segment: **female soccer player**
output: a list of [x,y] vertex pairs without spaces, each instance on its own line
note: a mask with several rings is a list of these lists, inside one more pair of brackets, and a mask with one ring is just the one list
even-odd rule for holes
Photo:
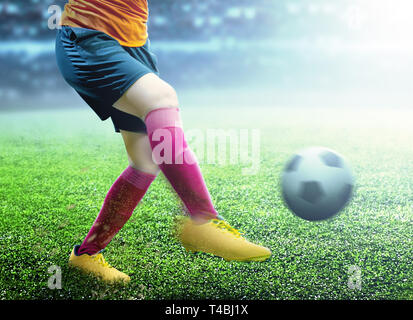
[[147,33],[148,7],[147,0],[69,0],[63,13],[56,41],[56,53],[58,66],[64,78],[96,113],[102,121],[111,118],[116,132],[122,134],[130,164],[113,184],[105,199],[101,210],[82,244],[75,246],[69,259],[69,264],[109,282],[130,281],[130,277],[107,264],[100,251],[105,248],[127,221],[157,175],[161,170],[184,204],[189,214],[180,222],[178,238],[186,249],[194,252],[198,251],[210,253],[228,260],[247,261],[264,261],[271,255],[270,250],[247,241],[239,232],[218,216],[197,163],[185,140],[175,90],[158,76],[156,56],[151,52]]

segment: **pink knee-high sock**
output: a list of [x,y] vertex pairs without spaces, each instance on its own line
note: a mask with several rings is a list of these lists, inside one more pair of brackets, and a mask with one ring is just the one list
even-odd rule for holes
[[78,250],[77,254],[82,254],[86,253],[92,255],[105,248],[112,239],[124,225],[132,215],[133,211],[141,200],[156,176],[139,171],[129,166],[117,179],[110,189],[105,199],[101,210],[92,227]]
[[199,167],[194,155],[186,143],[182,127],[178,108],[160,108],[149,112],[145,118],[145,122],[151,147],[153,152],[153,158],[160,168],[185,205],[191,216],[195,216],[207,218],[217,218],[217,213],[212,203],[211,198]]

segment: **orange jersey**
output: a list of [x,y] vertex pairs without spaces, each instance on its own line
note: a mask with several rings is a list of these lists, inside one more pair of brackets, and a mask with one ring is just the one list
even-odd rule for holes
[[121,45],[131,47],[139,47],[144,45],[148,37],[147,30],[147,22],[149,13],[147,0],[69,0],[62,15],[61,21],[61,25],[92,29],[103,32],[116,39]]

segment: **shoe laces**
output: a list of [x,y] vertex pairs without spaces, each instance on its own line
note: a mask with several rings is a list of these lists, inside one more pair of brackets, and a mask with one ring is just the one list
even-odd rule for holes
[[212,223],[215,227],[231,233],[232,234],[236,237],[238,238],[242,238],[242,236],[244,233],[244,232],[237,229],[236,229],[227,223],[226,221],[218,219],[211,219]]
[[94,259],[94,260],[98,262],[101,266],[111,268],[111,267],[105,260],[102,254],[100,253],[97,254],[91,257]]

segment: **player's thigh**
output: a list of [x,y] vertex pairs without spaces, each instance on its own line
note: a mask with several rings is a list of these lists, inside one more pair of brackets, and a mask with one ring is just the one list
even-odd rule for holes
[[177,95],[173,87],[153,73],[148,73],[135,82],[122,96],[119,100],[115,102],[114,107],[120,110],[137,116],[144,120],[147,113],[154,109],[161,108],[171,108],[178,107],[178,100]]
[[148,137],[146,133],[138,133],[121,130],[120,131],[127,151],[130,164],[133,167],[144,172],[156,175],[159,173],[159,168],[152,159],[152,151]]

